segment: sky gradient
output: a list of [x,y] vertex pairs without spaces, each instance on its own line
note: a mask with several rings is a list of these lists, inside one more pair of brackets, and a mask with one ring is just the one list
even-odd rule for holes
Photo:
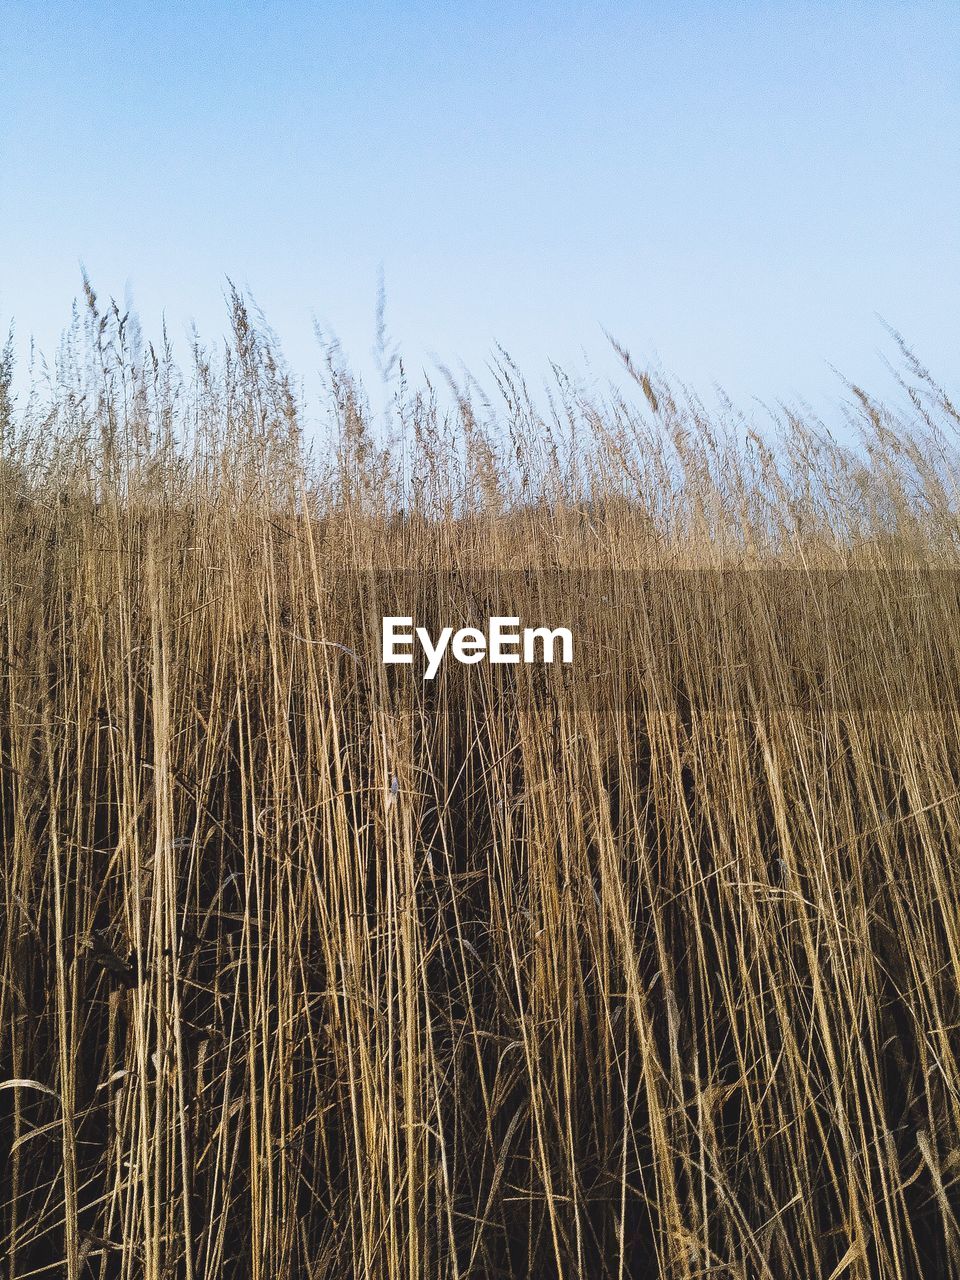
[[878,315],[903,332],[948,384],[954,379],[960,334],[960,13],[956,3],[516,3],[360,3],[26,4],[0,0],[0,325],[14,318],[21,351],[30,335],[51,355],[85,266],[100,294],[131,299],[153,333],[163,312],[181,353],[191,319],[211,338],[223,330],[225,277],[249,287],[283,341],[292,366],[306,375],[320,363],[311,321],[333,329],[361,368],[369,369],[379,269],[385,273],[390,328],[413,372],[438,358],[479,370],[498,340],[536,377],[553,361],[606,360],[603,329],[700,389],[720,382],[738,399],[806,396],[817,406],[840,392],[828,364],[873,384],[883,372],[877,351],[890,352]]

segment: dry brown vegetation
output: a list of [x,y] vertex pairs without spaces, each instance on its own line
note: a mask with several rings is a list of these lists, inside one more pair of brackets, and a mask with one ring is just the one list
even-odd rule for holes
[[[560,374],[542,412],[504,356],[495,403],[474,388],[412,389],[399,371],[390,426],[375,430],[358,388],[328,348],[329,433],[305,449],[300,408],[269,336],[234,296],[231,341],[218,356],[197,347],[187,375],[89,290],[51,377],[13,405],[7,362],[0,384],[0,894],[0,1256],[8,1277],[658,1277],[942,1277],[960,1274],[960,582],[958,412],[907,350],[901,350],[904,409],[894,413],[850,387],[852,449],[784,410],[762,436],[625,363],[636,397],[592,393]],[[577,630],[574,668],[446,667],[435,683],[378,663],[379,616],[398,607],[424,617],[513,611]]]

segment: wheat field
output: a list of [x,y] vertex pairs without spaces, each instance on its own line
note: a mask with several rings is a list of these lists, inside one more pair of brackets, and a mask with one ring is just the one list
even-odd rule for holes
[[[10,348],[0,368],[0,1250],[4,1276],[168,1278],[475,1277],[865,1278],[960,1277],[960,412],[901,341],[894,408],[850,385],[842,441],[808,415],[778,409],[763,431],[620,357],[630,391],[591,388],[557,370],[546,398],[529,393],[519,369],[501,352],[493,391],[396,372],[388,420],[373,414],[335,346],[327,346],[321,431],[310,428],[270,331],[234,292],[226,345],[194,348],[184,365],[88,287],[55,364],[14,400]],[[496,612],[571,625],[578,649],[569,667],[444,667],[435,680],[379,662],[378,625],[387,612],[460,623]]]

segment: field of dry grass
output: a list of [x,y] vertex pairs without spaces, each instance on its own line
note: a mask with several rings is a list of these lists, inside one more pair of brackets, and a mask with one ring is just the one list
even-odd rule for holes
[[[766,1280],[960,1276],[960,414],[908,350],[900,349],[903,408],[892,412],[850,387],[850,446],[785,410],[763,435],[624,362],[634,396],[591,391],[560,373],[543,408],[504,356],[496,394],[397,379],[389,425],[377,427],[335,349],[327,351],[327,433],[312,440],[273,343],[236,296],[227,348],[195,351],[185,372],[89,291],[53,374],[13,405],[7,364],[0,388],[0,1250],[4,1275],[206,1280],[216,1277],[723,1277]],[[445,667],[435,681],[379,663],[380,616],[398,612],[460,624],[498,612],[572,627],[578,647],[571,667]]]

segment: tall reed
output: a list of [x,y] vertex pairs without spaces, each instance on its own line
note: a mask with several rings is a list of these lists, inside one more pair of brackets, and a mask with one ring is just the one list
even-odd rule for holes
[[[761,434],[729,408],[713,411],[620,353],[633,394],[593,391],[560,372],[540,400],[502,354],[495,401],[469,385],[411,387],[399,369],[389,422],[376,422],[336,348],[328,349],[325,419],[312,429],[274,342],[236,294],[225,350],[194,349],[186,371],[88,286],[50,379],[16,402],[8,358],[0,382],[0,1105],[0,1256],[7,1276],[240,1277],[851,1277],[960,1276],[960,628],[957,409],[902,343],[902,409],[849,387],[849,445],[787,410]],[[435,681],[379,663],[379,618],[389,611],[460,625],[500,612],[574,629],[573,667],[445,667]]]

